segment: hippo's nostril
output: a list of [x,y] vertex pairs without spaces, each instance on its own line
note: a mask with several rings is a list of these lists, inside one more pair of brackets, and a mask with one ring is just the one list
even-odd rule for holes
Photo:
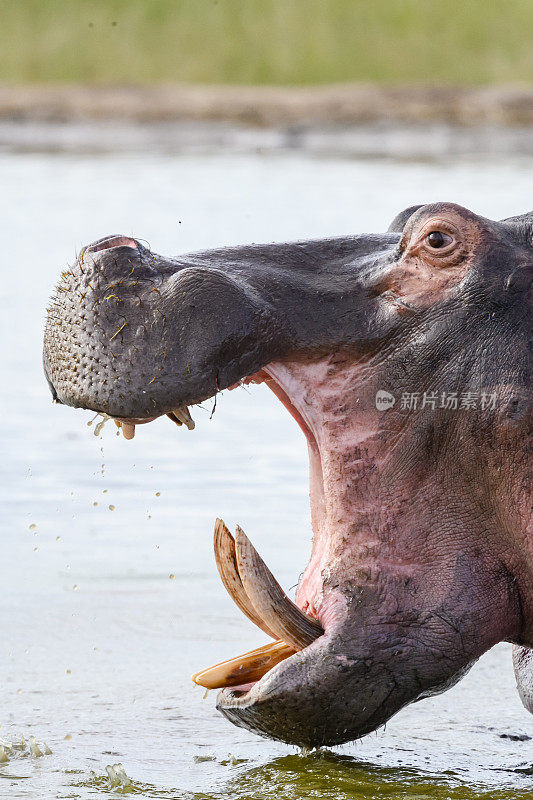
[[99,240],[86,248],[86,252],[96,252],[121,246],[131,247],[129,248],[139,249],[138,243],[132,238],[125,236],[118,235],[109,237]]

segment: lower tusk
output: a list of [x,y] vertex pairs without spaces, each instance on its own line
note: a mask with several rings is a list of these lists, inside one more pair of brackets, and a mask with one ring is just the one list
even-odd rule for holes
[[186,405],[184,406],[173,409],[172,412],[174,414],[178,421],[186,425],[189,430],[193,430],[195,428],[195,424]]
[[228,660],[196,673],[192,677],[193,682],[208,689],[214,689],[240,685],[257,681],[262,677],[274,666],[294,654],[295,650],[283,641],[277,641]]
[[284,641],[296,650],[305,648],[322,635],[324,630],[318,621],[304,614],[287,596],[240,527],[236,526],[235,549],[239,573],[245,590],[259,616],[275,634],[277,638]]
[[127,423],[123,422],[122,425],[122,432],[125,439],[130,440],[134,438],[135,434],[135,425],[131,423]]
[[278,638],[261,618],[256,611],[244,588],[238,569],[235,548],[235,541],[222,519],[216,519],[214,534],[214,543],[215,559],[220,576],[225,587],[232,599],[243,613],[255,624],[269,636],[273,639]]

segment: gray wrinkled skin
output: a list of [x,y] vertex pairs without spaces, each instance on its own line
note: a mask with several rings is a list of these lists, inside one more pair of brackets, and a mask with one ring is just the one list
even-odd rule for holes
[[[314,595],[301,598],[315,604],[326,634],[270,671],[252,687],[222,690],[217,707],[230,721],[263,735],[304,746],[332,745],[355,739],[377,728],[405,705],[450,687],[488,649],[503,639],[516,644],[514,660],[520,695],[526,707],[533,711],[533,534],[531,510],[532,329],[533,213],[495,223],[449,202],[409,208],[397,216],[386,233],[295,243],[234,247],[170,258],[159,257],[129,237],[107,237],[84,249],[75,263],[62,276],[46,322],[43,365],[55,401],[138,422],[199,402],[274,363],[304,381],[317,429],[308,433],[312,463],[323,463],[324,502],[314,499],[314,547],[326,540],[325,555],[311,576]],[[375,391],[423,393],[433,387],[451,388],[462,394],[495,391],[499,402],[489,408],[427,409],[375,411]],[[434,248],[427,237],[436,231],[445,237]],[[317,438],[327,442],[318,459]]]

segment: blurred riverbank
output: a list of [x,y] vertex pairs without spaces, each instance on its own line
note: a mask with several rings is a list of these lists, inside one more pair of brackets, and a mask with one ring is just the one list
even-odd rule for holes
[[469,126],[487,125],[504,126],[533,126],[533,86],[523,84],[483,87],[464,87],[408,85],[387,87],[371,84],[344,84],[309,87],[197,85],[177,84],[158,84],[150,86],[22,84],[16,85],[0,83],[0,119],[55,121],[119,120],[133,122],[210,121],[240,123],[261,127],[284,125],[315,127],[377,123],[412,124],[442,123]]
[[533,88],[510,86],[487,89],[402,87],[391,88],[357,85],[305,88],[162,85],[150,87],[0,85],[0,150],[22,152],[157,152],[171,154],[193,152],[267,153],[294,150],[317,156],[435,160],[441,158],[517,156],[533,156]]

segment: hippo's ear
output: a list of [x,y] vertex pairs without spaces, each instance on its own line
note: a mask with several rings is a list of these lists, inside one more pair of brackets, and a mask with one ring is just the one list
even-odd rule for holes
[[514,234],[517,235],[520,241],[530,247],[533,245],[533,211],[525,214],[508,218],[500,221],[508,228],[512,228]]
[[504,223],[517,226],[533,227],[533,211],[527,213],[506,218],[500,221]]
[[402,233],[406,223],[413,214],[421,208],[423,207],[423,203],[419,205],[415,205],[408,208],[403,211],[396,216],[391,223],[388,229],[388,232],[395,233]]

